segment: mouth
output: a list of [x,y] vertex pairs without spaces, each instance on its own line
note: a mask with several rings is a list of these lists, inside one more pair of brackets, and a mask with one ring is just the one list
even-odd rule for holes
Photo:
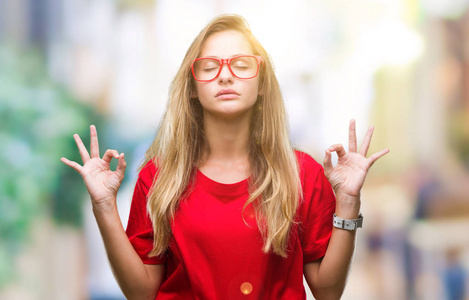
[[234,90],[230,89],[222,89],[217,93],[215,97],[217,97],[221,99],[227,100],[237,98],[239,95],[239,93]]

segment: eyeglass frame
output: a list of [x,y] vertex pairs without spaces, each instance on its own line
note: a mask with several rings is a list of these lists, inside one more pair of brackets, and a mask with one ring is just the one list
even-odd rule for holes
[[[225,64],[229,67],[228,68],[233,76],[239,79],[251,79],[256,77],[259,73],[260,68],[260,64],[264,62],[262,56],[256,55],[239,55],[234,57],[226,59],[211,57],[204,57],[196,58],[192,64],[191,68],[194,79],[200,82],[210,82],[218,78],[220,74],[224,64]],[[231,61],[241,57],[252,57],[256,58],[257,62],[258,65],[256,74],[254,76],[246,78],[239,77],[235,74],[231,68]],[[203,59],[208,59],[215,60],[219,62],[219,69],[217,74],[213,79],[209,80],[202,80],[198,79],[195,75],[194,66],[197,61],[201,60]]]

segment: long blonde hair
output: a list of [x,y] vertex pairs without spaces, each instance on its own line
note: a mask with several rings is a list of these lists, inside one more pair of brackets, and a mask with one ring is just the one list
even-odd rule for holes
[[142,167],[151,160],[156,164],[157,172],[148,196],[147,209],[153,224],[154,236],[153,248],[149,256],[163,255],[168,248],[172,237],[171,223],[180,202],[191,190],[190,184],[194,178],[197,164],[202,157],[205,141],[202,108],[197,98],[191,98],[195,85],[191,72],[191,64],[199,55],[205,41],[213,33],[229,30],[240,31],[250,44],[255,55],[262,55],[265,64],[261,67],[259,88],[264,91],[258,97],[250,125],[249,160],[250,166],[249,197],[243,208],[252,203],[256,211],[257,224],[264,240],[263,251],[267,254],[270,250],[283,257],[287,256],[289,235],[300,199],[300,191],[301,187],[296,156],[289,140],[285,109],[282,97],[269,55],[253,35],[245,19],[237,15],[220,15],[212,20],[199,34],[190,46],[170,87],[169,100],[156,137],[146,154]]

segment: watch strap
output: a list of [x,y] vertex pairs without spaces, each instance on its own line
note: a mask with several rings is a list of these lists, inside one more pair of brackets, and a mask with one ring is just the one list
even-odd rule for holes
[[343,219],[339,217],[335,214],[333,216],[333,225],[334,227],[352,231],[356,230],[357,228],[361,228],[363,224],[363,216],[360,212],[358,219]]

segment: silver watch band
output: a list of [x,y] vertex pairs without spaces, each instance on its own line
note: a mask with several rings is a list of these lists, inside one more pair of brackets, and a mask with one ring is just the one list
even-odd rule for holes
[[339,217],[335,214],[333,216],[333,225],[334,227],[352,231],[356,230],[357,228],[361,228],[363,224],[363,216],[360,212],[358,219],[343,219]]

